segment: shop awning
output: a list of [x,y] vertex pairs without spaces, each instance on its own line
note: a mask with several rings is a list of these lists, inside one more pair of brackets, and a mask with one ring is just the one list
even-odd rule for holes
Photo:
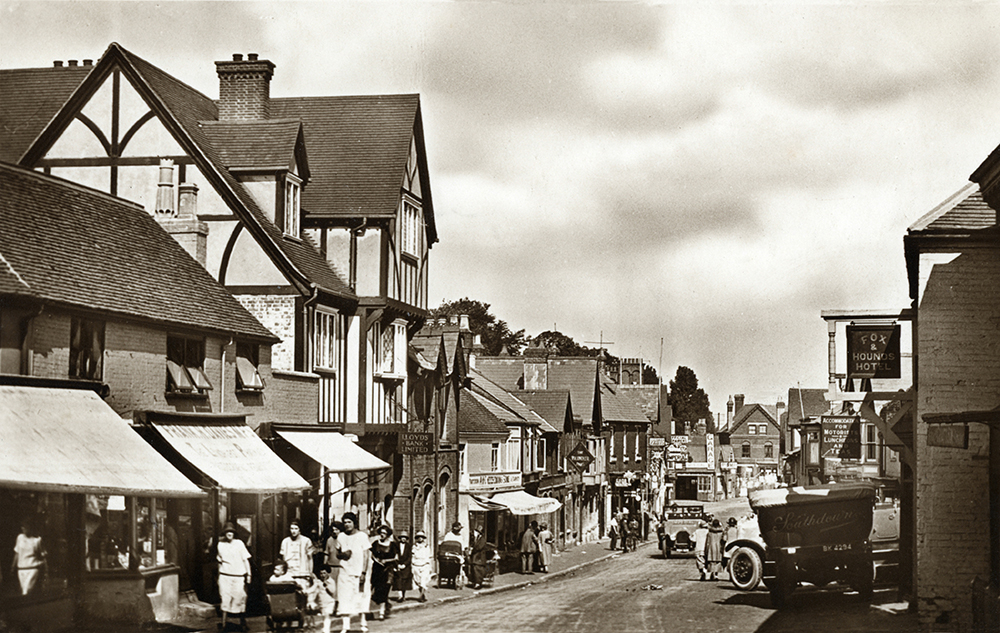
[[283,461],[244,423],[181,422],[167,424],[153,422],[152,426],[187,462],[224,491],[228,492],[269,494],[305,490],[311,485]]
[[144,440],[94,392],[86,390],[15,386],[0,386],[0,487],[54,492],[165,497],[196,497],[205,494]]
[[512,514],[519,515],[546,514],[557,511],[563,504],[556,499],[536,497],[522,490],[505,492],[498,492],[488,500],[493,503],[501,505],[508,509]]
[[387,469],[390,465],[362,448],[339,432],[324,431],[276,430],[277,434],[332,472],[340,473],[373,471]]
[[469,494],[469,510],[482,512],[506,510],[506,506],[493,502],[487,498],[481,496]]

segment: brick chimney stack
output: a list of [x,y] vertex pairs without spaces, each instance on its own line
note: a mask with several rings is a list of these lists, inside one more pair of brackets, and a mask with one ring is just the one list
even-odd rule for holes
[[223,61],[215,62],[220,82],[220,88],[218,105],[220,121],[231,122],[267,120],[269,116],[269,84],[275,66],[271,61],[259,60],[257,54],[250,53],[245,61],[242,54],[233,54],[233,61]]
[[737,415],[744,405],[745,398],[745,394],[736,394],[734,397],[734,415]]

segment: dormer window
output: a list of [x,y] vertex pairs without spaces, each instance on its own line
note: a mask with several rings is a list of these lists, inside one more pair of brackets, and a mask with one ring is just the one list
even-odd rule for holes
[[282,225],[284,234],[297,238],[300,237],[301,225],[300,203],[301,181],[298,177],[289,173],[285,177],[283,211],[283,218]]

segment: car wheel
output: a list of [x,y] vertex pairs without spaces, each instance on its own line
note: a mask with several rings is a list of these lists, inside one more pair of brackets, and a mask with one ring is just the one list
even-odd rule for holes
[[729,577],[734,586],[743,591],[754,591],[761,581],[763,566],[759,554],[753,549],[749,547],[738,547],[731,555],[728,570]]

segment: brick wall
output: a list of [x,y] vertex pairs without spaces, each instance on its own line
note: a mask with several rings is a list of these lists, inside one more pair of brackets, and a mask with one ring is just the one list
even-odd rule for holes
[[271,351],[271,365],[275,370],[290,371],[295,370],[295,295],[234,295],[261,324],[281,339],[281,342],[274,345]]
[[976,575],[988,578],[988,543],[989,506],[987,502],[989,457],[988,430],[984,424],[969,424],[969,449],[929,446],[923,415],[995,408],[1000,390],[1000,249],[971,249],[950,262],[932,265],[929,257],[921,258],[921,276],[927,274],[927,285],[919,301],[918,317],[917,370],[916,491],[917,604],[922,628],[937,631],[966,631],[971,624],[970,584]]

